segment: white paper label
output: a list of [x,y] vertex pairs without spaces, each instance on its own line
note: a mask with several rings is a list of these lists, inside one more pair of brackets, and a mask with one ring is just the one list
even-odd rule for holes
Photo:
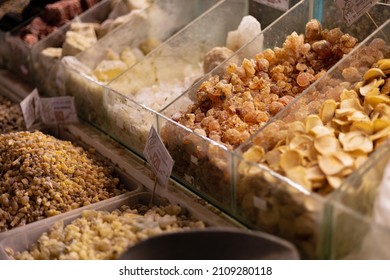
[[155,129],[151,127],[146,145],[144,149],[143,153],[145,157],[151,166],[153,171],[155,174],[160,185],[166,188],[171,174],[174,162],[169,153]]
[[37,89],[34,89],[20,104],[24,119],[26,126],[27,129],[29,129],[35,124],[39,123],[40,121],[40,98]]
[[285,12],[286,11],[289,9],[289,0],[254,0],[254,1],[265,5],[270,7],[278,9]]
[[74,97],[68,96],[62,97],[41,98],[42,118],[44,123],[48,125],[54,125],[61,124],[74,123],[78,122],[77,114],[74,101]]
[[360,18],[365,12],[375,4],[379,0],[335,0],[336,6],[338,7],[342,14],[344,19],[348,25],[350,25]]

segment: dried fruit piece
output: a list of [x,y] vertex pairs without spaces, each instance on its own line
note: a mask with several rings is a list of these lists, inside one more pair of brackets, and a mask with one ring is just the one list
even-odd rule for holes
[[319,182],[320,182],[322,186],[323,183],[323,180],[325,180],[325,175],[321,170],[318,165],[317,165],[307,168],[307,177],[310,181]]
[[321,107],[319,114],[320,119],[321,119],[323,124],[326,124],[332,120],[334,116],[336,109],[338,105],[336,101],[332,99],[327,99],[323,104]]
[[311,130],[312,129],[317,126],[323,126],[323,124],[321,118],[317,115],[309,115],[305,120],[305,126],[306,132],[310,132]]
[[359,121],[355,121],[351,124],[350,131],[361,131],[368,135],[371,135],[374,131],[374,123],[370,120],[357,120]]
[[313,138],[307,135],[296,135],[290,142],[288,146],[291,150],[295,150],[306,151],[310,148],[309,147],[313,145]]
[[343,181],[343,178],[342,178],[338,176],[327,176],[327,180],[331,187],[335,189],[339,188],[341,185]]
[[385,75],[381,69],[377,68],[370,68],[370,69],[366,71],[363,77],[364,81],[367,82],[368,82],[374,79],[377,79],[385,77]]
[[389,73],[390,75],[390,59],[384,59],[379,61],[378,62],[378,68],[382,70],[384,74],[388,75]]
[[289,178],[293,181],[299,184],[307,189],[311,191],[311,185],[312,185],[309,179],[308,178],[308,174],[307,169],[301,166],[296,166],[296,167],[289,169],[286,172],[286,176]]
[[367,102],[367,105],[372,106],[370,107],[374,108],[379,104],[383,103],[389,105],[390,105],[390,99],[389,97],[385,95],[380,95],[374,94],[372,95],[367,95],[365,99],[365,105]]
[[263,148],[257,145],[255,145],[251,147],[243,154],[244,159],[245,159],[251,162],[256,162],[260,160],[265,154],[265,152]]
[[367,153],[369,153],[373,151],[373,144],[369,137],[365,134],[360,131],[350,131],[352,132],[344,133],[340,133],[339,136],[339,140],[341,143],[343,147],[344,151],[361,151]]
[[317,152],[323,155],[332,154],[337,151],[340,147],[339,143],[336,137],[332,135],[323,135],[325,136],[316,137],[314,141],[314,146]]
[[319,156],[318,164],[324,174],[329,175],[334,175],[339,173],[344,169],[344,165],[343,164],[336,156],[332,155],[323,155]]
[[286,172],[288,170],[300,165],[302,161],[302,157],[300,153],[297,151],[293,150],[289,150],[281,155],[280,158],[280,165],[282,169]]

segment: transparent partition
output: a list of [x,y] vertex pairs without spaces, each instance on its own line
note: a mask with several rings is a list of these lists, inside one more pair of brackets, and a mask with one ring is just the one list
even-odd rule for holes
[[190,22],[196,18],[208,8],[218,2],[217,0],[194,0],[188,1],[172,0],[162,1],[155,1],[151,6],[136,13],[132,13],[128,21],[97,42],[93,47],[79,54],[73,59],[64,58],[63,61],[65,80],[65,94],[74,96],[77,104],[79,115],[86,120],[103,129],[106,120],[101,112],[104,106],[102,102],[105,85],[138,62],[142,60],[146,55]]
[[104,116],[107,120],[107,126],[101,126],[100,128],[126,147],[131,147],[131,150],[141,157],[144,157],[143,152],[151,127],[154,127],[157,131],[157,119],[156,112],[145,106],[139,104],[128,98],[128,97],[116,92],[106,91],[104,95]]
[[239,156],[235,156],[235,163],[234,167],[235,173],[235,198],[234,213],[237,218],[250,227],[276,235],[292,242],[297,248],[301,254],[301,258],[308,259],[327,258],[327,245],[324,233],[325,227],[324,223],[325,207],[326,200],[318,195],[310,193],[305,188],[289,179],[273,171],[267,167],[254,164]]
[[[227,39],[229,32],[236,30],[247,13],[244,1],[228,0],[219,3],[168,40],[159,48],[149,54],[141,61],[107,85],[111,90],[108,98],[111,100],[115,99],[115,91],[133,100],[135,104],[139,104],[158,112],[189,88],[193,83],[220,63],[232,56],[235,52],[231,48],[245,45],[245,40],[250,41],[260,32],[260,25],[255,18],[248,19],[246,33],[240,35],[248,38],[238,38],[233,44],[231,39]],[[143,149],[152,123],[148,123],[149,118],[140,113],[146,110],[141,107],[128,110],[139,113],[117,115],[121,112],[112,109],[114,103],[110,102],[108,110],[109,134],[137,153]],[[134,135],[137,140],[144,138],[144,142],[133,141],[129,136],[133,135],[134,130],[127,130],[131,127],[137,127],[138,135]],[[133,125],[124,127],[118,126],[118,119],[123,119],[119,124],[125,122]],[[215,22],[216,17],[222,19]],[[141,127],[136,126],[142,122]],[[253,30],[248,29],[253,26]],[[149,110],[146,115],[150,114]]]
[[[184,126],[190,129],[194,132],[191,140],[195,142],[194,147],[199,146],[202,141],[204,146],[214,145],[215,141],[230,151],[234,151],[254,134],[274,116],[286,107],[292,100],[324,75],[326,70],[330,69],[357,45],[357,40],[346,30],[335,29],[330,31],[318,21],[310,20],[313,13],[311,1],[302,1],[275,22],[269,26],[252,42],[239,50],[236,54],[195,83],[189,90],[163,109],[162,114],[171,119],[170,130],[166,135],[178,138]],[[192,184],[202,181],[199,177],[192,180],[193,175],[185,173],[181,170],[188,170],[193,173],[190,162],[180,158],[195,158],[199,157],[196,150],[190,150],[189,154],[185,155],[184,145],[189,145],[189,139],[183,139],[181,145],[178,139],[172,145],[169,138],[164,140],[174,158],[178,162],[187,162],[186,166],[178,164],[174,166],[173,176],[192,188],[198,188]],[[230,172],[219,168],[217,164],[215,173],[220,175],[217,181],[220,186],[228,186],[231,181],[230,177],[225,182],[223,174]],[[376,24],[372,21],[371,30],[376,30]],[[208,165],[212,165],[213,159],[209,159]],[[334,5],[333,1],[327,1],[330,6]],[[210,180],[202,180],[207,185]],[[213,192],[205,194],[213,197]],[[257,43],[261,36],[262,44]],[[367,32],[366,36],[371,35]],[[327,52],[331,49],[332,53]]]
[[390,253],[386,245],[390,240],[390,230],[388,202],[390,146],[388,142],[376,152],[369,159],[355,174],[347,179],[337,192],[332,195],[328,220],[330,226],[328,230],[330,245],[331,258],[336,259],[390,259]]
[[231,210],[233,208],[234,192],[232,193],[234,172],[232,170],[233,159],[232,154],[226,147],[217,143],[207,139],[197,131],[192,131],[185,127],[172,122],[170,119],[158,114],[158,125],[160,129],[160,135],[175,162],[173,169],[173,175],[179,182],[188,187],[193,191],[210,201],[215,205]]
[[[378,185],[378,176],[383,170],[383,165],[379,164],[369,172],[362,167],[369,162],[378,162],[378,154],[390,134],[389,125],[390,112],[388,98],[390,87],[390,44],[388,40],[390,33],[390,19],[364,41],[343,60],[291,103],[270,122],[264,126],[237,150],[247,160],[258,164],[264,168],[268,168],[294,182],[311,195],[320,196],[331,202],[340,200],[342,207],[367,214],[372,207],[375,190],[374,186]],[[352,253],[352,246],[357,245],[365,235],[364,226],[368,226],[359,215],[351,214],[339,208],[330,206],[329,228],[324,228],[328,233],[327,238],[334,241],[329,251],[333,259],[345,255],[344,251]],[[340,238],[348,239],[350,244],[340,244]],[[345,235],[349,230],[353,231],[354,239]],[[242,183],[238,180],[236,186],[238,194]],[[358,227],[362,223],[361,229],[355,231],[349,228]],[[311,212],[310,208],[303,207],[302,211]],[[362,177],[371,184],[362,184]],[[239,195],[236,202],[240,202]]]
[[[369,46],[359,48],[361,52],[351,56],[351,51],[357,49],[362,33],[356,30],[356,25],[365,24],[364,38],[368,37],[377,30],[377,23],[371,20],[368,28],[363,17],[353,27],[342,30],[338,28],[328,29],[324,20],[324,14],[318,21],[310,19],[314,13],[310,1],[302,1],[261,33],[263,44],[260,48],[255,41],[240,49],[234,56],[198,81],[186,92],[161,111],[167,120],[159,123],[160,135],[175,161],[173,176],[192,189],[200,189],[203,196],[215,198],[227,212],[237,213],[240,218],[247,211],[243,210],[243,200],[253,204],[253,199],[242,195],[239,191],[245,188],[246,181],[235,164],[232,167],[231,155],[242,155],[247,162],[260,163],[259,168],[266,161],[271,162],[266,167],[302,187],[299,192],[286,187],[282,190],[290,197],[299,199],[301,195],[312,197],[314,206],[298,203],[301,213],[311,213],[311,206],[318,210],[313,212],[315,217],[322,216],[324,206],[321,202],[316,206],[316,201],[330,192],[334,186],[339,186],[342,176],[329,176],[330,184],[320,187],[325,177],[314,163],[308,171],[305,167],[290,170],[288,176],[272,165],[280,161],[279,152],[272,149],[280,146],[283,153],[285,149],[282,141],[290,141],[289,129],[293,131],[306,130],[305,123],[289,125],[295,121],[302,121],[311,114],[316,114],[325,99],[339,97],[343,88],[351,88],[353,83],[357,83],[374,62],[384,57],[388,50],[383,35],[383,27],[365,42]],[[319,238],[309,242],[312,249],[304,249],[307,244],[299,244],[298,240],[308,241],[310,233],[305,236],[296,237],[292,231],[292,239],[307,258],[319,257],[321,251],[318,247]],[[282,165],[288,169],[303,157],[297,150],[284,156]],[[313,150],[305,141],[308,137],[304,136],[294,140],[296,147],[302,145],[305,155],[312,160]],[[235,187],[225,201],[216,197],[215,184],[221,189],[231,186]],[[343,154],[338,161],[345,161],[349,168],[341,169],[342,175],[349,176],[353,171],[351,159]],[[257,214],[256,209],[246,218],[253,227],[267,228],[255,223]],[[319,218],[311,219],[313,226],[313,232],[324,230]],[[196,174],[195,169],[203,169],[199,165],[203,165],[204,169],[213,170],[212,175],[215,179],[209,179],[210,175]],[[366,158],[357,152],[359,159],[352,162],[357,168]],[[323,152],[327,151],[327,138],[323,138],[319,145]],[[309,117],[307,127],[315,126],[318,117]],[[202,147],[218,151],[216,156],[212,153],[202,153]],[[226,164],[221,164],[219,154],[225,154]],[[333,158],[327,159],[326,165],[332,165]],[[276,222],[275,231],[284,226]],[[324,1],[330,7],[334,5],[333,1]],[[319,128],[319,131],[309,132],[321,134],[325,132]],[[345,77],[349,80],[340,82],[339,78]],[[256,185],[258,174],[251,184]],[[307,174],[313,182],[309,186]],[[262,191],[261,180],[257,188]],[[195,168],[193,161],[198,162]],[[309,192],[303,192],[302,188]]]
[[[38,42],[32,47],[31,52],[32,72],[35,84],[40,93],[49,96],[56,96],[64,94],[64,85],[62,69],[60,66],[62,57],[71,55],[73,56],[85,49],[94,45],[105,33],[101,31],[108,21],[113,21],[118,17],[122,17],[131,12],[131,7],[125,4],[127,0],[118,1],[114,6],[113,0],[104,0],[71,21],[64,26]],[[116,12],[117,7],[123,8],[120,13]]]
[[[5,58],[5,67],[17,75],[26,80],[32,82],[34,81],[32,63],[32,52],[36,45],[50,34],[54,33],[60,30],[74,18],[91,8],[101,1],[98,1],[87,1],[75,3],[60,1],[48,4],[43,7],[41,3],[40,6],[41,11],[33,17],[27,19],[17,26],[6,33],[5,41],[8,53],[13,54]],[[104,0],[101,2],[107,2],[108,3],[112,0]]]

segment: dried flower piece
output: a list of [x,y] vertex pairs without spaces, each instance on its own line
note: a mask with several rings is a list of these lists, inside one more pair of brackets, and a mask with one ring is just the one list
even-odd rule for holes
[[367,135],[360,131],[350,131],[352,132],[344,133],[340,133],[339,136],[339,140],[343,147],[344,151],[361,151],[365,153],[369,153],[373,151],[373,145],[372,141]]
[[316,137],[314,140],[314,146],[317,152],[323,155],[333,154],[335,152],[340,149],[340,146],[338,141],[336,137],[332,135],[322,135],[324,136]]

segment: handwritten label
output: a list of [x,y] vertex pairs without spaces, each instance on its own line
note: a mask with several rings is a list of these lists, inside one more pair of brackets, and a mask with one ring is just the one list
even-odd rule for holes
[[34,125],[40,123],[41,119],[40,98],[37,89],[34,89],[20,104],[24,119],[26,126],[27,129],[29,129]]
[[348,25],[352,24],[356,21],[369,9],[379,0],[335,0],[335,3],[338,8],[342,14],[344,19]]
[[66,96],[62,97],[41,98],[42,118],[44,123],[48,125],[65,124],[70,123],[74,123],[78,122],[77,113],[74,101],[74,97]]
[[271,7],[285,12],[286,11],[289,9],[289,0],[254,0],[254,1],[265,5]]
[[166,188],[171,174],[174,162],[159,136],[154,127],[151,127],[146,145],[144,149],[143,153],[145,157],[151,166],[153,171],[155,174],[160,185]]

